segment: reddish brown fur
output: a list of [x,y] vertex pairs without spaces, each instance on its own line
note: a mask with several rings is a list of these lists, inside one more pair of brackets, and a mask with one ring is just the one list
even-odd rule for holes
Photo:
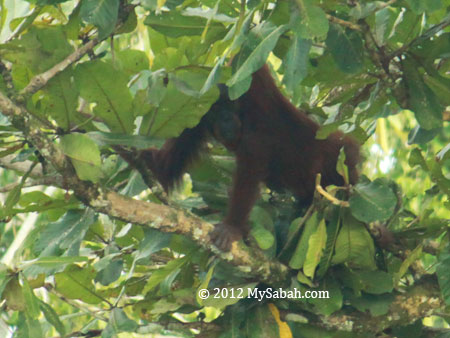
[[[247,235],[248,229],[247,222],[249,214],[259,194],[259,184],[264,181],[270,188],[285,188],[290,190],[302,201],[306,204],[310,203],[315,189],[315,178],[317,173],[322,173],[322,185],[343,185],[345,180],[336,172],[336,165],[340,150],[343,146],[346,154],[346,164],[349,169],[350,183],[355,183],[357,179],[356,165],[359,159],[359,146],[350,138],[339,132],[332,133],[326,140],[316,140],[315,135],[320,126],[291,104],[280,92],[270,74],[268,67],[264,67],[254,73],[251,86],[247,93],[237,100],[235,116],[239,120],[238,135],[233,141],[234,146],[228,148],[235,153],[237,166],[227,214],[223,222],[217,225],[212,235],[215,244],[224,249],[229,248],[231,243]],[[147,164],[154,173],[165,189],[170,189],[197,155],[208,134],[216,134],[216,138],[222,141],[222,137],[214,132],[216,128],[208,124],[207,119],[203,118],[199,125],[192,129],[187,129],[177,138],[171,139],[159,150],[152,149],[143,153]],[[219,100],[215,105],[219,106],[223,103]]]

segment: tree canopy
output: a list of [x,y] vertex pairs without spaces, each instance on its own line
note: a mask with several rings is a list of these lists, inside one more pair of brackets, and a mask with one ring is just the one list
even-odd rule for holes
[[[0,337],[134,337],[154,335],[184,337],[450,337],[450,14],[450,0],[333,1],[289,0],[0,0]],[[119,154],[123,148],[133,152],[162,145],[165,140],[195,126],[219,97],[218,83],[226,84],[231,100],[241,97],[249,88],[252,74],[267,63],[279,88],[288,99],[321,125],[315,138],[324,139],[338,129],[360,142],[363,155],[360,182],[350,187],[324,187],[317,176],[314,200],[308,210],[298,210],[293,195],[263,187],[260,199],[252,210],[250,245],[239,242],[228,252],[219,251],[210,241],[209,233],[226,212],[229,188],[235,164],[232,154],[218,143],[208,143],[208,153],[186,174],[177,190],[168,196],[147,167],[132,168]],[[336,168],[345,178],[344,153]]]

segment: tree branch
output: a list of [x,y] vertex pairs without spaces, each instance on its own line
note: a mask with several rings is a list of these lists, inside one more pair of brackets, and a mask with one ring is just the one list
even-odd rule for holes
[[440,310],[444,309],[445,305],[440,296],[439,288],[436,281],[432,276],[428,275],[401,293],[396,293],[387,313],[380,316],[371,315],[369,312],[351,311],[343,309],[327,317],[318,317],[312,320],[311,324],[316,325],[331,330],[350,331],[358,333],[380,333],[389,328],[399,326],[403,326],[412,323],[421,318],[427,317]]
[[336,17],[326,14],[326,16],[329,21],[351,29],[359,31],[363,31],[362,30],[360,26],[354,23],[340,19]]

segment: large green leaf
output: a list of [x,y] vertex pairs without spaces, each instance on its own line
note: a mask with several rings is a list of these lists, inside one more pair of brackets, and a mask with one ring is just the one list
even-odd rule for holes
[[[82,122],[82,120],[77,111],[79,95],[78,88],[73,83],[71,79],[73,75],[72,69],[70,68],[59,74],[49,81],[44,90],[45,96],[44,95],[40,101],[39,109],[36,109],[38,113],[46,117],[50,116],[57,122],[58,126],[65,130],[68,130],[76,124]],[[36,93],[36,97],[43,95],[40,93]]]
[[82,180],[88,180],[94,182],[98,182],[102,174],[101,171],[101,161],[100,152],[96,143],[84,134],[74,133],[63,136],[61,140],[61,147],[65,155],[66,155],[70,158],[79,178]]
[[[329,298],[311,298],[307,299],[308,303],[313,304],[319,313],[328,316],[342,308],[344,299],[342,292],[342,286],[337,282],[338,281],[329,274],[325,279],[321,281],[320,285],[318,286],[318,290],[326,290],[329,294],[328,293]],[[318,291],[313,289],[309,289],[309,291]]]
[[284,73],[283,82],[286,86],[289,91],[293,92],[298,84],[306,77],[308,68],[309,58],[309,53],[311,46],[311,40],[306,40],[298,37],[294,37],[284,60]]
[[375,256],[375,248],[373,240],[364,225],[351,216],[351,214],[347,213],[341,222],[343,223],[338,236],[336,240],[335,251],[332,261],[333,264],[347,263],[349,266],[357,268],[375,269],[376,268],[374,256]]
[[357,297],[354,294],[350,295],[350,301],[352,306],[353,306],[361,312],[370,311],[371,315],[378,316],[386,314],[389,310],[390,305],[395,300],[394,295],[390,294],[380,295],[366,294],[365,293]]
[[41,312],[40,310],[38,298],[35,295],[27,280],[24,277],[22,280],[22,290],[26,305],[26,309],[27,315],[34,319],[38,319],[39,316]]
[[197,16],[186,16],[181,14],[177,11],[170,11],[166,12],[158,13],[154,12],[147,16],[144,23],[159,32],[170,37],[178,37],[186,35],[201,35],[206,28],[208,33],[214,36],[224,35],[225,31],[224,27],[221,23],[213,21],[207,24],[208,20]]
[[52,325],[53,325],[60,335],[63,336],[67,333],[66,332],[64,325],[56,312],[50,305],[40,300],[39,305],[41,310],[44,315],[46,320]]
[[69,210],[62,218],[55,222],[47,223],[45,227],[42,228],[34,248],[39,253],[51,246],[56,246],[61,249],[67,249],[75,243],[80,241],[84,236],[89,227],[96,219],[93,212],[89,210],[84,211],[80,210]]
[[114,29],[117,22],[119,6],[119,0],[83,0],[81,8],[81,18],[86,22],[95,25],[98,29],[98,38],[101,39],[105,38],[112,33]]
[[315,270],[320,261],[326,244],[327,236],[325,221],[323,218],[319,223],[317,228],[315,232],[311,235],[308,241],[308,248],[305,261],[303,267],[304,274],[309,277],[314,278]]
[[279,38],[289,27],[285,25],[277,27],[270,22],[265,22],[260,24],[251,30],[241,52],[234,61],[234,64],[237,70],[230,80],[226,84],[231,87],[237,84],[247,78],[256,71],[262,67],[265,63],[269,54],[275,46]]
[[[65,37],[64,32],[61,26],[47,27],[41,27],[31,26],[29,30],[20,39],[16,39],[6,44],[0,45],[0,52],[3,58],[12,62],[16,65],[24,66],[35,74],[45,71],[61,61],[73,51],[73,48]],[[12,73],[15,74],[16,70]]]
[[98,295],[92,282],[95,276],[95,270],[91,267],[80,267],[76,265],[69,266],[62,272],[55,274],[55,286],[56,290],[69,299],[78,299],[89,304],[99,304],[103,299]]
[[[191,70],[184,70],[176,73],[176,77],[170,78],[167,87],[167,91],[160,103],[158,108],[154,110],[148,121],[151,129],[148,134],[154,137],[158,137],[165,138],[177,136],[186,128],[191,128],[197,125],[202,116],[209,110],[211,106],[218,98],[218,89],[214,86],[202,96],[196,96],[199,92],[205,81],[207,75],[204,71]],[[183,93],[179,90],[181,89],[180,82],[184,83]],[[191,88],[187,91],[185,88]]]
[[377,270],[373,271],[361,271],[357,273],[363,286],[363,290],[368,293],[375,294],[380,295],[378,294],[388,293],[392,292],[394,286],[393,281],[392,275],[384,271]]
[[339,25],[331,24],[326,42],[327,46],[340,70],[347,73],[357,73],[361,71],[363,67],[363,42],[359,34],[354,31],[347,31]]
[[298,6],[299,10],[299,19],[293,22],[293,30],[297,33],[299,37],[306,39],[310,39],[315,38],[322,39],[326,37],[329,27],[329,23],[325,13],[320,7],[316,6],[313,0],[298,0],[295,2]]
[[414,112],[417,120],[422,127],[427,130],[441,127],[443,122],[442,117],[443,108],[439,102],[435,94],[424,81],[417,68],[417,65],[408,59],[403,61],[404,71],[404,79],[408,95],[408,101],[410,109]]
[[376,179],[375,181],[359,183],[355,186],[355,191],[349,201],[352,214],[359,220],[367,223],[375,221],[383,221],[389,218],[393,214],[397,201],[397,197],[384,179]]
[[89,102],[96,104],[93,112],[96,116],[100,117],[113,132],[129,133],[133,130],[134,124],[134,118],[132,108],[132,98],[127,85],[129,79],[125,72],[115,69],[111,64],[98,60],[87,62],[78,65],[75,70],[74,77],[79,90],[82,97]]
[[303,265],[306,259],[306,255],[308,250],[309,244],[309,240],[311,236],[317,228],[318,224],[318,218],[317,212],[312,214],[310,218],[306,222],[306,224],[301,236],[300,240],[298,243],[294,253],[289,263],[289,266],[294,269],[300,269]]

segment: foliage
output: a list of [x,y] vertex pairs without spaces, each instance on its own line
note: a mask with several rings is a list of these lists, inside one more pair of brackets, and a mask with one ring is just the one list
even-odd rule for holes
[[[121,337],[155,334],[189,337],[199,333],[206,337],[322,337],[376,335],[406,337],[441,332],[442,337],[449,335],[450,276],[450,149],[449,136],[450,104],[450,0],[331,1],[141,0],[20,0],[1,0],[0,5],[0,172],[1,176],[0,243],[0,337],[90,336]],[[117,153],[124,148],[137,150],[155,146],[197,124],[219,96],[216,84],[225,82],[233,99],[242,96],[250,86],[251,74],[268,62],[282,92],[322,126],[316,137],[323,138],[340,128],[363,144],[365,158],[360,182],[349,190],[332,187],[319,189],[309,210],[297,210],[291,194],[264,190],[251,215],[252,252],[260,270],[250,266],[238,269],[244,256],[233,251],[225,262],[212,253],[201,229],[185,230],[189,222],[218,222],[226,209],[227,193],[234,165],[231,155],[218,144],[210,144],[210,155],[193,168],[170,200],[150,179],[138,168],[130,168]],[[329,298],[288,298],[280,292],[329,292]],[[280,276],[265,276],[260,272],[274,262],[285,265],[290,271]],[[135,199],[112,202],[110,190]],[[201,299],[201,289],[209,289],[210,298]],[[171,215],[163,205],[176,209]],[[338,171],[345,172],[341,159]]]

